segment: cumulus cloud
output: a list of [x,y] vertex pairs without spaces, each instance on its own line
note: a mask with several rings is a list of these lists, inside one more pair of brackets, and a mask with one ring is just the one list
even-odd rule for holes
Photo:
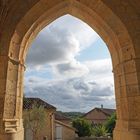
[[[89,70],[88,76],[86,75],[84,76],[86,76],[88,80],[92,80],[93,77],[94,79],[94,81],[101,84],[103,86],[110,85],[110,82],[113,86],[114,82],[112,70],[112,63],[110,58],[106,58],[108,59],[104,59],[92,61],[86,61],[85,60],[84,65],[86,65]],[[93,82],[92,84],[94,84]],[[90,76],[91,75],[93,76]]]
[[[112,97],[112,87],[108,87],[104,88],[100,87],[100,85],[94,86],[93,87],[89,86],[89,83],[84,83],[82,78],[80,79],[74,79],[60,80],[51,82],[47,81],[47,82],[42,79],[42,84],[38,84],[36,80],[33,83],[33,78],[32,80],[28,79],[28,82],[30,83],[31,81],[32,85],[31,84],[27,84],[25,89],[26,95],[27,96],[39,97],[42,98],[50,103],[54,105],[59,109],[62,109],[62,105],[63,106],[68,109],[64,110],[66,111],[74,111],[72,110],[78,111],[80,110],[84,112],[85,110],[86,112],[86,108],[92,107],[99,106],[105,102],[105,101],[109,101],[108,102],[105,106],[109,106],[112,101],[110,103],[110,98],[107,97]],[[81,107],[84,103],[85,107]]]
[[[113,86],[112,84],[113,78],[108,77],[111,75],[111,67],[110,70],[110,74],[105,73],[101,75],[100,74],[107,71],[108,67],[110,67],[110,65],[106,65],[106,70],[105,67],[103,72],[102,68],[104,65],[101,60],[97,60],[97,62],[93,62],[91,61],[91,64],[93,67],[93,63],[94,63],[94,67],[91,68],[92,73],[89,73],[85,75],[76,77],[65,76],[61,72],[61,78],[56,79],[48,80],[44,78],[41,78],[37,76],[29,76],[25,78],[26,83],[25,90],[26,96],[40,97],[57,107],[59,109],[66,111],[77,111],[81,110],[81,111],[85,112],[91,108],[92,107],[98,107],[102,104],[104,104],[106,108],[107,107],[115,107],[114,92]],[[97,73],[93,72],[93,69],[94,68],[96,69],[94,70],[99,72]],[[102,79],[103,77],[103,82],[105,82],[106,83],[102,84]],[[101,67],[96,66],[95,64],[101,65],[99,66]],[[94,78],[96,77],[100,78],[98,79]],[[111,80],[107,80],[110,78]],[[109,58],[108,61],[110,61]],[[106,61],[108,60],[103,60]]]
[[[83,49],[90,46],[91,44],[99,38],[98,34],[89,27],[89,26],[82,22],[80,20],[69,15],[65,15],[67,16],[62,17],[59,19],[58,19],[48,26],[41,31],[36,38],[32,44],[28,55],[27,54],[27,59],[26,61],[28,66],[33,66],[38,67],[36,66],[44,64],[49,63],[57,63],[68,62],[73,61],[76,55]],[[71,24],[68,23],[68,22],[70,18]]]
[[79,42],[74,38],[72,34],[63,30],[58,30],[60,29],[54,27],[48,30],[48,35],[45,36],[43,33],[40,33],[34,42],[33,41],[32,47],[33,47],[30,51],[29,55],[27,55],[27,64],[31,66],[36,66],[48,63],[56,63],[67,62],[73,60],[76,53],[78,53],[79,49]]
[[61,18],[61,20],[57,20],[40,32],[36,39],[34,41],[27,57],[27,70],[25,78],[25,95],[32,97],[37,97],[41,98],[45,100],[49,103],[64,111],[81,111],[85,112],[91,108],[98,107],[103,104],[107,107],[111,107],[111,108],[115,106],[113,83],[112,68],[111,59],[96,60],[92,61],[88,60],[81,62],[76,60],[76,56],[78,56],[82,50],[87,48],[96,41],[99,37],[90,27],[80,21],[81,20],[74,19],[70,16],[66,16]]
[[73,61],[65,63],[58,64],[56,65],[52,65],[53,70],[53,74],[57,77],[64,77],[64,76],[68,78],[69,76],[69,78],[72,77],[70,78],[75,77],[79,77],[84,75],[88,73],[89,71],[88,67],[85,65],[75,60],[73,60]]

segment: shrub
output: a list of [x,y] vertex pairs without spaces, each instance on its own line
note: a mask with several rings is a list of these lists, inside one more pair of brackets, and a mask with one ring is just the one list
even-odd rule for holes
[[116,113],[114,113],[110,116],[112,117],[109,117],[105,124],[105,126],[107,130],[107,132],[111,134],[111,137],[113,135],[113,131],[115,127],[116,123]]
[[102,136],[106,136],[107,135],[107,131],[105,126],[103,125],[98,125],[94,127],[93,126],[92,132],[94,136],[98,137]]
[[90,136],[91,136],[92,132],[92,128],[89,122],[86,120],[82,118],[76,118],[78,119],[74,119],[72,123],[73,127],[75,127],[77,131],[75,132],[77,133],[79,137]]

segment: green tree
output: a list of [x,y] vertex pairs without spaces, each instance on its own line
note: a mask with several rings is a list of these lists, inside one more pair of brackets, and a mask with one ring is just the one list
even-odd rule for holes
[[77,131],[75,132],[77,133],[79,137],[90,136],[91,136],[92,132],[92,128],[89,122],[86,120],[82,118],[76,118],[78,119],[74,119],[72,123],[73,127],[75,127]]
[[113,135],[113,131],[115,127],[116,123],[116,113],[113,113],[108,119],[105,124],[105,126],[109,134],[110,132],[111,136]]
[[107,134],[107,130],[105,126],[103,125],[96,125],[98,126],[94,126],[92,130],[93,135],[97,137],[104,136],[108,135]]
[[46,120],[46,114],[45,110],[43,106],[39,106],[35,103],[34,105],[33,103],[32,109],[28,110],[27,109],[24,113],[23,119],[24,117],[24,124],[25,130],[28,129],[32,131],[33,136],[33,140],[37,140],[39,139],[38,136],[39,132],[42,130],[46,123],[45,124]]

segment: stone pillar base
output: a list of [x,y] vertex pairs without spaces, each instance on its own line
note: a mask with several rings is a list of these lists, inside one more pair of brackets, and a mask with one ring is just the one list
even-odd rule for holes
[[128,130],[130,131],[124,130],[116,130],[115,128],[113,135],[113,140],[140,140],[140,130],[138,129]]
[[0,140],[24,140],[24,129],[16,132],[10,133],[0,134]]

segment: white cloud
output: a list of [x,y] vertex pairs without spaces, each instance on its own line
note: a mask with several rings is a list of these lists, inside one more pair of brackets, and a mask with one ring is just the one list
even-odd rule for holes
[[64,29],[69,31],[75,34],[72,34],[75,36],[76,40],[78,40],[80,44],[80,49],[84,49],[84,48],[88,47],[99,38],[99,35],[88,25],[84,22],[83,22],[79,19],[70,15],[65,15],[53,22],[52,23],[53,26],[56,26],[60,28],[60,29]]
[[[78,77],[79,76],[75,77],[68,76],[72,74],[73,73],[69,72],[69,67],[66,75],[64,72],[59,73],[60,78],[56,79],[48,80],[42,77],[43,78],[41,78],[37,76],[30,76],[26,77],[26,81],[25,92],[27,96],[41,97],[42,98],[46,100],[50,103],[56,106],[59,110],[70,111],[78,111],[80,110],[84,112],[88,109],[88,110],[92,107],[100,106],[102,103],[106,107],[115,107],[114,94],[114,90],[112,84],[111,73],[110,69],[110,63],[106,61],[110,61],[110,59],[108,59],[103,60],[97,60],[92,62],[92,61],[85,62],[86,65],[90,67],[90,71],[86,74]],[[104,64],[106,64],[106,67],[104,67]],[[61,71],[63,71],[62,68]]]
[[65,30],[59,30],[58,28],[54,29],[53,27],[53,29],[48,31],[49,33],[48,35],[44,36],[41,32],[33,43],[28,55],[27,56],[27,64],[31,66],[36,66],[48,63],[58,63],[67,62],[73,60],[75,55],[79,52],[79,44],[78,40],[76,40],[73,36],[73,35],[68,32],[63,31]]
[[[65,15],[67,16],[62,17],[59,19],[58,19],[48,26],[41,31],[36,38],[33,43],[28,55],[27,56],[27,62],[28,66],[33,66],[38,67],[36,66],[48,63],[56,63],[69,62],[74,60],[76,55],[78,55],[81,50],[86,48],[87,47],[88,47],[99,38],[98,34],[94,31],[85,23],[80,21],[80,20],[69,15]],[[71,24],[68,24],[67,19],[69,19],[68,22],[69,20]]]
[[[100,59],[102,60],[89,61],[85,61],[84,63],[90,71],[89,72],[88,77],[86,74],[86,76],[88,80],[92,80],[93,77],[95,82],[96,80],[96,82],[101,84],[103,86],[109,85],[115,83],[112,81],[114,81],[113,77],[112,68],[112,64],[111,59]],[[94,76],[92,77],[92,79],[90,75]]]
[[75,79],[66,79],[68,80],[60,81],[49,82],[42,81],[42,84],[37,84],[36,80],[34,83],[32,80],[32,87],[31,89],[31,85],[26,85],[26,95],[30,96],[39,97],[40,97],[46,100],[50,103],[54,105],[59,109],[62,110],[62,106],[66,108],[65,109],[64,111],[79,111],[79,110],[84,112],[88,107],[88,109],[91,107],[99,106],[103,103],[106,107],[110,107],[110,103],[112,105],[114,101],[109,99],[113,96],[112,95],[111,87],[101,88],[100,85],[89,87],[88,83],[82,83],[83,81],[79,79],[79,84],[77,80],[76,82],[77,84],[76,86],[78,87],[75,87]]
[[[114,107],[115,103],[114,98],[113,79],[111,59],[107,59],[92,61],[88,61],[80,62],[76,60],[76,56],[80,54],[80,51],[88,47],[100,37],[88,26],[80,21],[81,20],[74,19],[70,16],[65,16],[58,20],[57,20],[43,30],[40,33],[36,39],[33,43],[31,48],[27,57],[27,62],[28,68],[26,73],[25,82],[25,94],[28,96],[40,97],[46,100],[50,103],[54,105],[59,109],[66,111],[86,111],[92,107],[99,106],[103,104],[107,107]],[[50,75],[51,79],[47,79]],[[51,77],[53,74],[53,78]]]
[[55,77],[63,78],[65,77],[67,78],[80,77],[88,73],[89,71],[90,70],[86,67],[87,66],[75,60],[65,63],[63,63],[55,65],[52,65],[53,71],[53,75],[54,73]]

